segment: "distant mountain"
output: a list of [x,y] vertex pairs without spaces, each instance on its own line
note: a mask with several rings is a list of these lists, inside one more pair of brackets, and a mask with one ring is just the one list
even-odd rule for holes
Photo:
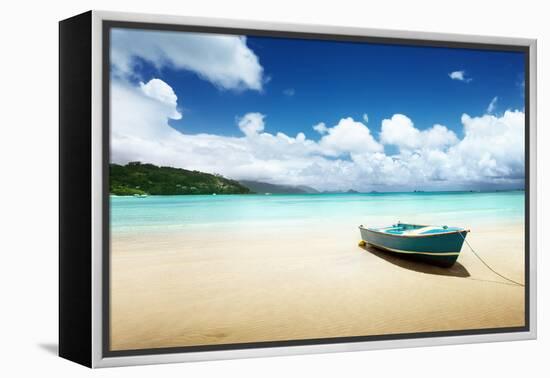
[[361,192],[351,189],[350,189],[346,191],[342,190],[328,191],[324,191],[321,193],[326,194],[360,194]]
[[159,167],[152,164],[148,164],[137,162],[131,162],[126,165],[110,164],[110,193],[116,195],[139,195],[143,194],[160,195],[201,194],[247,194],[252,193],[250,189],[242,185],[237,181],[228,179],[218,175],[214,175],[197,171],[192,171],[170,167]]
[[298,186],[295,187],[297,188],[304,191],[309,194],[313,194],[320,193],[320,192],[313,188],[308,186],[302,185]]
[[272,184],[263,182],[248,180],[239,180],[240,184],[248,188],[253,192],[264,194],[266,193],[277,194],[309,194],[320,193],[313,188],[303,185],[297,186]]

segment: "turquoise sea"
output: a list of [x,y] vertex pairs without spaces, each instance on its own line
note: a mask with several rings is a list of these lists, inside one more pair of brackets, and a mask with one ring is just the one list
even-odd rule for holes
[[161,232],[228,229],[264,226],[297,227],[321,224],[350,227],[364,224],[381,226],[400,221],[470,227],[475,225],[495,223],[520,223],[524,221],[525,191],[510,191],[506,192],[427,192],[405,193],[257,195],[219,195],[151,196],[144,198],[110,196],[112,233]]

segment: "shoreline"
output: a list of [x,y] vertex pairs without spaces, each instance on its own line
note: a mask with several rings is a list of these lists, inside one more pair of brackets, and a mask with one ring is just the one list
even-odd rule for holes
[[307,193],[265,193],[261,192],[241,193],[214,193],[192,194],[148,194],[144,197],[140,195],[120,195],[109,193],[109,197],[120,198],[135,198],[157,197],[172,197],[204,196],[278,196],[301,195],[309,196],[328,195],[387,195],[410,194],[482,194],[506,193],[515,192],[525,192],[525,189],[511,189],[509,190],[488,190],[484,191],[480,190],[464,190],[418,191],[397,191],[393,192],[385,191],[377,192],[379,191],[361,192],[357,191],[351,192],[344,191],[340,192],[329,192]]

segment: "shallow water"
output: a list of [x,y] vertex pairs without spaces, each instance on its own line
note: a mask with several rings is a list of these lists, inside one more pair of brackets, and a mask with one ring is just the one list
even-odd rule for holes
[[227,229],[257,226],[296,227],[319,224],[329,224],[345,227],[361,224],[384,226],[399,221],[406,222],[467,227],[482,225],[524,222],[525,194],[522,190],[505,192],[435,192],[401,193],[337,194],[257,195],[225,195],[151,196],[144,198],[111,196],[111,225],[113,233],[157,232],[209,230],[213,227]]

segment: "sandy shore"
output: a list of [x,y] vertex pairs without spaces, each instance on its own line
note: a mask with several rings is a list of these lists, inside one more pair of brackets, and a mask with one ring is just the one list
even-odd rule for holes
[[[358,248],[359,233],[356,227],[330,226],[326,225],[281,231],[275,228],[183,232],[152,235],[112,235],[111,348],[116,350],[334,337],[520,326],[524,325],[524,288],[509,284],[485,268],[464,245],[457,264],[448,270],[404,260],[374,250]],[[467,237],[471,244],[495,269],[520,282],[524,280],[523,224],[478,227]]]

